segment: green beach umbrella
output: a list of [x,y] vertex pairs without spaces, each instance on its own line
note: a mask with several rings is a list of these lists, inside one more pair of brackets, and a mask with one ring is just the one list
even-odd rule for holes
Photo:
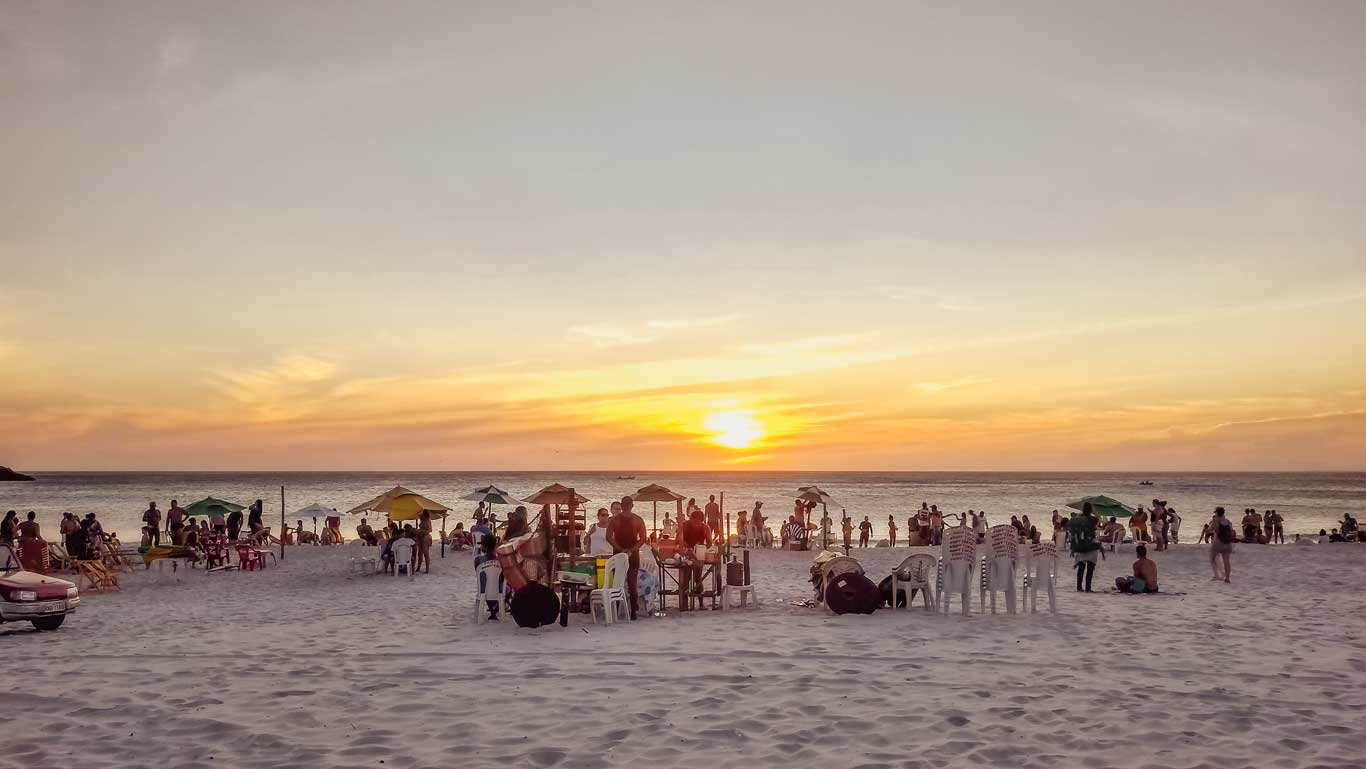
[[508,492],[493,485],[481,487],[470,493],[462,496],[462,500],[481,502],[487,505],[519,505],[523,502]]
[[218,514],[225,516],[230,513],[244,510],[245,506],[210,497],[208,497],[185,507],[186,517],[197,516],[202,516],[206,517]]
[[1065,505],[1071,509],[1081,510],[1086,503],[1090,503],[1094,514],[1101,518],[1128,518],[1134,514],[1135,510],[1110,497],[1102,495],[1096,495],[1083,498]]

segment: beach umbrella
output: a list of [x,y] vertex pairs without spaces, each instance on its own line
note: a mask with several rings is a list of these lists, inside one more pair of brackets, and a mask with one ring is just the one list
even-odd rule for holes
[[649,484],[630,495],[633,500],[638,502],[649,501],[653,506],[652,532],[657,532],[657,508],[658,502],[676,502],[678,518],[682,518],[682,501],[686,497],[658,484]]
[[226,516],[233,512],[239,512],[245,509],[245,506],[210,497],[206,497],[185,507],[186,517],[202,516],[209,517],[216,514]]
[[324,506],[318,503],[313,503],[294,512],[293,515],[303,518],[308,517],[316,517],[320,516],[325,517],[337,514],[335,510]]
[[[828,515],[828,505],[837,504],[832,496],[815,485],[798,487],[798,499],[809,502],[814,502],[821,505],[823,513],[823,518]],[[810,522],[806,521],[808,526],[803,529],[803,546],[805,547],[810,535],[805,533],[810,530]],[[828,547],[828,541],[823,543],[823,547]]]
[[442,517],[448,513],[449,508],[417,493],[397,485],[391,490],[349,510],[346,514],[355,514],[371,511],[385,513],[391,521],[417,520],[424,511]]
[[[558,483],[554,483],[536,492],[525,500],[526,504],[541,505],[569,505],[571,501],[569,488]],[[588,502],[588,498],[575,492],[573,496],[573,502],[578,505]]]
[[520,499],[494,485],[479,488],[468,494],[461,496],[462,500],[474,501],[488,505],[517,505],[523,503]]
[[1094,514],[1102,518],[1127,518],[1133,515],[1135,510],[1110,497],[1102,495],[1098,495],[1083,498],[1067,504],[1066,506],[1080,511],[1086,503],[1090,503]]

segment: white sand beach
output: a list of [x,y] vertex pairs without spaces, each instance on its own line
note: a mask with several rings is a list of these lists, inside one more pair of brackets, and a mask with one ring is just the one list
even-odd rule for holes
[[[1366,549],[1358,545],[1237,547],[1232,584],[1211,582],[1203,546],[1156,553],[1165,595],[1141,597],[1073,592],[1070,569],[1061,575],[1058,615],[928,615],[919,610],[841,617],[788,603],[809,597],[806,575],[811,553],[756,552],[753,565],[764,605],[747,611],[677,614],[605,628],[574,614],[569,628],[519,629],[513,622],[473,624],[471,554],[451,554],[418,579],[345,576],[350,548],[290,548],[282,566],[257,573],[189,574],[159,583],[156,570],[127,576],[122,593],[89,595],[60,631],[41,634],[16,625],[0,626],[0,646],[8,660],[0,767],[445,767],[830,766],[853,767],[1361,767],[1366,750],[1366,603],[1358,574]],[[878,579],[910,551],[900,548],[854,551]],[[1097,589],[1128,571],[1132,550],[1104,560],[1097,572]]]

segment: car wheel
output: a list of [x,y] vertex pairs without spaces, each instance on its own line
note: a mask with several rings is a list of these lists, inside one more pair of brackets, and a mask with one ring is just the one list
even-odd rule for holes
[[58,616],[31,620],[36,630],[43,631],[52,631],[57,629],[64,623],[65,615]]

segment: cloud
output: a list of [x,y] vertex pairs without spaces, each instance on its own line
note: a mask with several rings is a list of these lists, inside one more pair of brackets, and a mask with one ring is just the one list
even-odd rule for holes
[[795,352],[845,347],[879,336],[877,331],[871,331],[835,335],[807,337],[763,344],[745,345],[739,348],[742,352],[752,355],[778,355]]
[[920,382],[915,384],[916,388],[925,394],[938,394],[950,390],[993,382],[996,379],[977,376],[968,376],[945,382]]
[[572,327],[568,330],[570,334],[586,338],[599,348],[605,348],[629,345],[643,344],[655,341],[655,337],[635,333],[617,326],[606,324],[591,324]]
[[952,312],[977,312],[985,310],[985,306],[962,297],[929,290],[924,288],[897,286],[877,286],[872,290],[897,302],[923,304],[941,310]]
[[173,74],[184,69],[194,60],[199,48],[199,39],[195,36],[182,32],[176,32],[163,40],[158,50],[158,64],[159,72],[164,76]]
[[744,315],[734,314],[668,321],[654,320],[650,321],[646,324],[651,328],[662,330],[682,330],[726,325],[744,319]]

